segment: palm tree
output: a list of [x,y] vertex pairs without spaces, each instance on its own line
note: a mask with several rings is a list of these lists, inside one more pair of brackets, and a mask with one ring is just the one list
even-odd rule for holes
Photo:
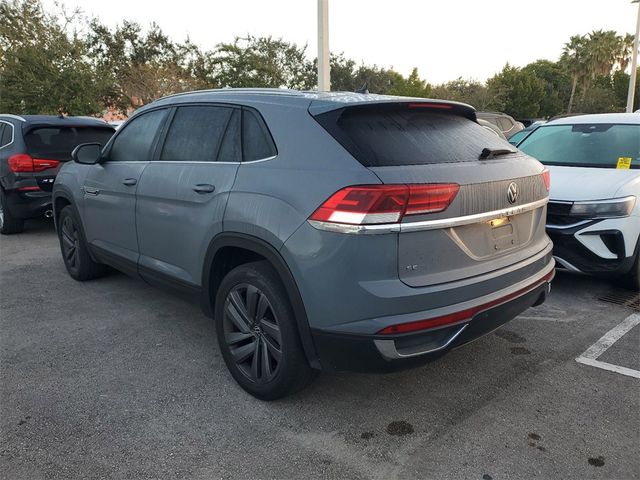
[[572,78],[572,85],[567,112],[571,113],[577,86],[580,79],[585,77],[588,71],[588,53],[587,44],[588,40],[586,36],[576,35],[570,37],[570,41],[565,44],[561,58],[561,62],[565,65]]
[[617,61],[621,47],[622,38],[617,35],[615,31],[607,31],[600,30],[591,32],[587,36],[587,43],[588,63],[589,73],[591,78],[598,76],[608,76],[612,73],[613,68]]
[[631,60],[634,44],[634,35],[627,33],[624,37],[620,37],[620,40],[618,52],[616,60],[620,71],[624,72],[627,68]]

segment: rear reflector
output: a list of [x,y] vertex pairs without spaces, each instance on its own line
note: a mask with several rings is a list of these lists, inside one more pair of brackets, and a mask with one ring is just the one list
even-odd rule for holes
[[401,221],[404,216],[439,212],[445,210],[451,204],[459,189],[459,184],[413,184],[409,185],[367,185],[347,187],[335,193],[311,215],[310,220],[353,225],[363,225],[393,223]]
[[481,305],[443,316],[401,324],[388,326],[378,332],[381,335],[399,334],[408,333],[419,331],[470,320],[477,314],[499,305],[503,304],[527,293],[552,280],[555,274],[555,270],[552,271],[535,284],[530,285],[511,294]]
[[550,189],[550,173],[549,169],[545,168],[542,173],[543,180],[547,191],[551,190]]
[[8,162],[10,170],[16,173],[29,173],[38,172],[57,167],[60,162],[56,160],[42,159],[35,159],[27,154],[16,154],[9,157]]

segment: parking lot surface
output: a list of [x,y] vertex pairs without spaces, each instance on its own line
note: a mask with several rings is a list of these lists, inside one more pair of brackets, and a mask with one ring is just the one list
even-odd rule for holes
[[[640,478],[640,379],[576,362],[577,357],[635,312],[628,307],[598,300],[619,290],[610,284],[589,278],[559,273],[547,304],[528,311],[497,331],[421,368],[387,375],[322,374],[312,386],[294,397],[270,403],[258,401],[241,390],[229,375],[218,350],[213,324],[195,305],[117,273],[96,281],[78,283],[66,275],[51,222],[32,222],[23,234],[0,238],[0,298],[0,477],[8,479],[74,478],[182,478],[205,479],[227,478],[500,479],[510,478],[619,479]],[[635,326],[598,359],[630,369],[640,369],[640,326]]]

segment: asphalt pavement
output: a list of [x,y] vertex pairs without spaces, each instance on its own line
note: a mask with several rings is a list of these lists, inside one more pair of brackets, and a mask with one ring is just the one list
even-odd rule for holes
[[[180,479],[274,478],[385,479],[628,479],[640,477],[640,379],[576,362],[576,358],[627,318],[640,314],[628,307],[599,300],[606,295],[622,293],[615,285],[587,277],[559,273],[548,302],[528,311],[499,330],[418,369],[384,375],[322,374],[310,387],[294,397],[265,404],[238,388],[226,369],[217,346],[212,322],[193,304],[118,273],[83,284],[66,275],[51,221],[31,222],[23,234],[0,238],[0,479]],[[640,367],[640,326],[635,326],[601,355],[603,361],[637,371]]]

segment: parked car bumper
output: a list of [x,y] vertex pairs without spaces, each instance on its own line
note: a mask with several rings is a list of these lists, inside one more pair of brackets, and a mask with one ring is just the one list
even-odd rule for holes
[[36,218],[44,215],[52,209],[52,199],[51,192],[40,190],[27,191],[13,190],[5,191],[7,202],[6,207],[13,216],[22,219]]
[[601,220],[585,220],[575,225],[566,226],[556,225],[547,225],[547,233],[554,243],[554,255],[560,269],[608,277],[615,277],[629,273],[635,261],[634,251],[638,242],[638,232],[640,225],[635,226],[630,222],[637,221],[637,216],[628,218]]
[[[529,280],[525,286],[519,285],[476,300],[477,312],[470,318],[451,324],[417,332],[394,335],[363,335],[313,330],[314,342],[324,370],[334,371],[383,372],[393,371],[417,366],[438,358],[453,349],[470,342],[500,327],[530,307],[543,303],[549,291],[554,274],[554,265],[552,260],[533,280]],[[452,311],[463,311],[469,308],[469,301],[462,305],[452,305]],[[421,312],[425,319],[433,317],[433,311]]]

